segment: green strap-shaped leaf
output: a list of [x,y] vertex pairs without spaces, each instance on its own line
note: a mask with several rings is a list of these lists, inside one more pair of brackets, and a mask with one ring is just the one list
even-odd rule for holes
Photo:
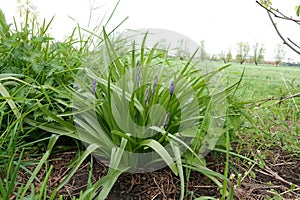
[[165,148],[158,142],[152,139],[148,139],[141,142],[139,147],[147,146],[151,148],[158,153],[161,157],[166,163],[172,171],[176,176],[178,175],[178,171],[174,162],[172,158]]
[[94,144],[90,144],[92,145],[89,145],[82,155],[78,158],[76,164],[73,168],[64,179],[57,188],[57,190],[59,190],[68,182],[78,169],[84,160],[95,151],[98,147],[98,146]]
[[68,122],[67,122],[61,118],[54,114],[52,112],[45,108],[45,106],[43,105],[39,102],[38,101],[38,105],[42,111],[54,120],[62,125],[66,127],[70,130],[75,131],[75,129],[76,129],[74,125]]
[[183,200],[184,199],[185,187],[184,181],[185,183],[184,177],[182,161],[181,156],[181,152],[177,144],[173,142],[170,143],[174,153],[177,167],[179,175],[180,181],[180,200]]
[[27,191],[32,183],[34,179],[35,178],[42,167],[46,162],[49,157],[53,147],[54,146],[56,142],[59,137],[60,136],[54,135],[53,134],[49,141],[46,153],[43,156],[38,164],[35,168],[35,169],[31,175],[24,188],[22,191],[22,194],[20,195],[20,199],[23,199],[25,196]]
[[12,98],[9,93],[3,85],[3,84],[0,83],[0,93],[3,97],[7,98],[7,102],[12,110],[16,117],[19,118],[21,115],[16,105],[12,99],[10,98]]

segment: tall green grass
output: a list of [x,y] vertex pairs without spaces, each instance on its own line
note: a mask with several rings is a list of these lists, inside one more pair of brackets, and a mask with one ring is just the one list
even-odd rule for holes
[[[38,27],[35,20],[29,18],[29,12],[26,11],[25,22],[18,26],[16,20],[13,24],[7,24],[4,14],[0,10],[0,96],[1,100],[0,107],[0,174],[1,178],[0,185],[0,199],[47,199],[47,179],[50,176],[52,167],[45,165],[58,138],[58,136],[40,129],[36,126],[26,123],[32,120],[37,120],[46,123],[53,120],[40,110],[38,103],[47,103],[47,109],[55,113],[68,110],[68,104],[65,100],[68,93],[65,84],[70,85],[72,82],[72,75],[82,59],[84,54],[83,49],[78,49],[73,46],[74,41],[71,37],[63,43],[55,42],[47,33],[49,27],[53,19],[48,23],[44,20],[42,24]],[[19,182],[18,177],[21,169],[29,172],[29,179],[26,184]],[[25,155],[30,158],[30,153],[36,151],[42,154],[40,161],[24,159]],[[36,176],[42,168],[46,169],[46,179],[40,181]],[[35,169],[32,173],[26,169],[27,165],[34,165]],[[38,181],[42,184],[40,188],[34,188],[33,181]],[[48,148],[44,149],[37,149],[37,146],[42,147],[41,143],[48,143]],[[64,120],[68,121],[72,120],[72,116],[66,116]]]
[[243,68],[245,71],[244,76],[239,90],[236,96],[240,98],[245,104],[249,114],[252,116],[252,122],[253,126],[249,127],[250,131],[257,132],[258,128],[260,134],[252,134],[250,138],[248,137],[244,137],[243,133],[241,140],[246,140],[247,143],[249,139],[255,140],[258,139],[265,146],[273,147],[274,146],[278,146],[293,153],[299,153],[299,122],[300,114],[299,110],[300,100],[299,96],[300,86],[300,81],[297,79],[300,73],[300,69],[296,67],[280,66],[281,67],[267,66],[261,66],[247,65],[243,66],[239,65],[234,65],[226,71],[229,73],[228,80],[233,81],[237,80],[242,73]]

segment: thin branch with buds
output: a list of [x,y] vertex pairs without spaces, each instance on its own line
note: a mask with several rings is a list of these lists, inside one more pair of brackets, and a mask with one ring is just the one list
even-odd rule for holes
[[270,13],[274,15],[274,17],[286,20],[292,21],[298,24],[299,26],[300,24],[300,20],[292,18],[293,17],[288,17],[288,16],[279,11],[279,9],[274,9],[274,8],[269,6],[269,8],[265,7],[264,5],[257,1],[255,2],[257,3],[263,8]]
[[286,45],[295,52],[300,55],[300,46],[298,45],[289,38],[287,38],[287,40],[283,37],[276,25],[271,15],[271,13],[274,17],[286,20],[295,22],[296,24],[300,25],[300,20],[295,19],[291,17],[286,17],[288,16],[284,14],[277,9],[275,9],[271,7],[268,8],[259,2],[257,0],[256,3],[260,5],[260,6],[266,10],[274,28],[275,28],[276,32],[283,42]]
[[[286,45],[290,48],[295,52],[299,54],[300,54],[300,51],[298,50],[294,47],[288,42],[286,40],[282,35],[278,29],[269,11],[268,14],[268,15],[277,33],[285,45]],[[292,42],[290,43],[294,44],[296,43]],[[298,45],[295,46],[298,47]]]

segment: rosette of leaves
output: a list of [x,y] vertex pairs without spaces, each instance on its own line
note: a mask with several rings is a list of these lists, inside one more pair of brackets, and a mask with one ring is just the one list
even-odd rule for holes
[[[207,82],[221,70],[227,66],[204,75],[194,66],[198,65],[192,61],[196,53],[188,60],[181,62],[180,66],[174,66],[168,57],[165,51],[158,50],[156,45],[148,50],[145,46],[146,34],[139,50],[135,49],[135,43],[130,50],[119,56],[117,49],[125,43],[112,42],[103,28],[104,42],[102,48],[106,49],[104,55],[102,50],[91,52],[91,58],[80,70],[74,85],[73,102],[74,125],[65,121],[60,117],[50,112],[41,105],[42,110],[63,126],[60,127],[56,124],[38,125],[44,129],[56,133],[69,136],[80,140],[86,144],[87,148],[69,175],[61,184],[58,189],[66,183],[86,157],[91,153],[105,163],[109,163],[110,168],[107,175],[93,186],[93,190],[85,191],[84,196],[95,197],[102,186],[102,188],[98,197],[104,200],[120,174],[133,168],[140,172],[150,166],[150,170],[157,163],[166,163],[173,173],[180,176],[181,182],[181,200],[184,195],[184,183],[183,166],[192,165],[199,171],[211,178],[221,186],[215,177],[225,178],[223,176],[205,167],[205,161],[202,156],[205,150],[200,146],[201,140],[208,140],[205,148],[210,148],[209,139],[217,140],[210,129],[209,120],[212,114],[212,105],[222,99],[231,88],[215,93],[210,92],[207,87]],[[141,160],[135,159],[130,154],[143,154],[151,156],[144,157],[141,165]],[[160,72],[162,64],[168,66]],[[155,160],[151,157],[153,154],[158,155]],[[185,152],[182,160],[182,146]],[[210,133],[208,138],[206,132]]]

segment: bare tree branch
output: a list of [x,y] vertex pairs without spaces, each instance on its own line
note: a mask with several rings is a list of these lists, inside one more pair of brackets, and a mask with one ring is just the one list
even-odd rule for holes
[[256,3],[257,3],[263,8],[267,11],[273,14],[274,16],[275,17],[286,20],[292,21],[298,24],[299,26],[300,24],[300,20],[292,18],[293,17],[288,17],[288,16],[279,11],[279,9],[275,9],[272,7],[268,8],[261,4],[260,2],[256,1]]
[[[277,27],[269,11],[268,14],[268,15],[277,33],[283,42],[283,43],[289,47],[295,52],[299,54],[300,54],[300,51],[294,48],[291,44],[287,42],[283,36],[282,36]],[[294,42],[291,43],[294,44]],[[298,47],[298,45],[295,46]]]
[[[268,14],[268,15],[277,33],[282,40],[284,44],[288,46],[290,48],[295,52],[299,54],[300,54],[300,51],[294,48],[291,44],[287,42],[283,36],[282,36],[277,27],[269,11]],[[295,42],[291,43],[294,44],[294,43]],[[295,46],[298,47],[298,45]]]
[[298,48],[300,49],[300,46],[295,43],[289,38],[287,38],[289,42],[290,42]]
[[[300,20],[295,19],[291,17],[289,17],[285,15],[277,9],[276,8],[276,12],[282,16],[283,17],[277,16],[279,15],[274,14],[274,11],[273,14],[274,16],[279,18],[295,22],[296,24],[300,25]],[[271,9],[273,9],[272,6]]]
[[[295,22],[296,23],[299,25],[300,25],[300,20],[297,20],[290,17],[288,17],[279,11],[278,9],[276,10],[273,8],[272,7],[268,8],[263,5],[257,1],[256,1],[260,6],[266,10],[274,28],[275,28],[276,32],[283,42],[286,45],[295,52],[300,55],[300,47],[294,42],[288,38],[287,39],[287,40],[284,38],[278,29],[271,15],[271,14],[278,18]],[[277,13],[279,14],[276,14]],[[297,48],[299,49],[296,49]]]

